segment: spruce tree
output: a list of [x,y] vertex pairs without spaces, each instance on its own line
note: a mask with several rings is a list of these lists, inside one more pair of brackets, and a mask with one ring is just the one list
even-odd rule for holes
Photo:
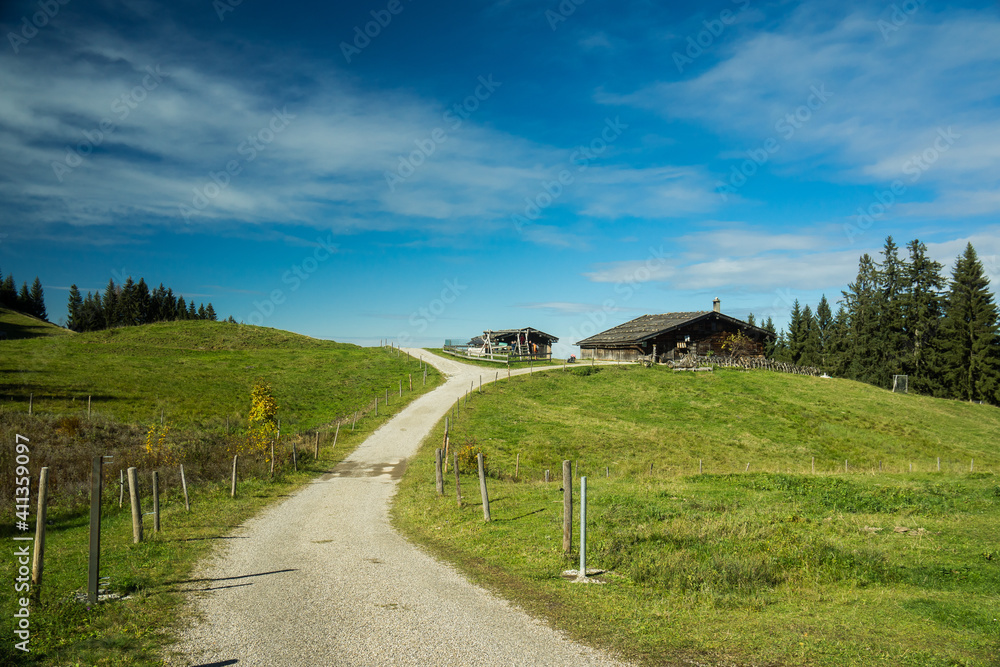
[[840,377],[849,377],[847,368],[849,361],[848,349],[849,343],[849,316],[845,307],[841,305],[833,319],[827,341],[826,352],[826,365],[830,374]]
[[801,316],[802,340],[800,344],[800,352],[799,357],[796,363],[799,365],[817,367],[821,364],[821,356],[820,341],[818,327],[810,306],[807,304],[803,310]]
[[76,284],[72,284],[70,290],[68,302],[68,315],[67,328],[78,332],[83,331],[82,327],[83,307],[83,300]]
[[[769,316],[762,328],[767,331],[772,335],[767,341],[765,345],[765,357],[769,359],[774,359],[777,340],[777,332],[772,317]],[[229,319],[233,319],[231,315]]]
[[138,324],[138,318],[137,305],[135,301],[135,284],[131,276],[128,276],[125,282],[121,287],[118,297],[117,307],[119,315],[118,320],[120,325],[125,326],[133,326]]
[[118,326],[120,321],[119,316],[118,301],[119,289],[115,284],[112,277],[105,289],[102,301],[102,307],[104,318],[104,328],[112,328]]
[[47,320],[47,313],[44,301],[44,294],[40,280],[36,275],[30,291],[31,314],[43,320]]
[[943,395],[944,385],[940,371],[942,365],[935,361],[937,337],[942,317],[943,291],[946,284],[941,272],[943,268],[941,264],[928,258],[925,244],[915,239],[908,244],[909,260],[907,265],[906,292],[903,298],[902,309],[903,327],[907,345],[903,368],[905,373],[910,376],[909,383],[912,390],[919,393],[931,395]]
[[815,364],[828,372],[830,369],[828,361],[830,344],[830,339],[832,334],[833,320],[833,315],[828,301],[824,293],[816,309],[815,315],[819,352],[819,363]]
[[175,314],[173,319],[178,320],[182,320],[187,319],[187,304],[183,296],[180,296],[177,300],[176,305],[176,309]]
[[17,297],[17,301],[16,310],[17,310],[23,313],[32,313],[32,303],[29,289],[26,282],[23,282]]
[[0,285],[0,306],[17,310],[17,291],[15,282],[12,274],[8,274]]
[[752,313],[753,312],[749,313],[747,318],[746,321],[750,326],[757,326],[756,323],[754,314]]
[[798,364],[803,352],[803,347],[807,333],[803,319],[803,314],[798,299],[796,299],[791,310],[788,335],[786,336],[787,354],[787,361],[793,364]]
[[857,279],[842,293],[847,315],[847,332],[842,365],[844,377],[874,384],[884,384],[885,372],[881,366],[883,357],[879,349],[880,334],[879,307],[881,300],[878,275],[874,261],[867,253],[860,258]]
[[947,386],[953,396],[964,400],[997,402],[1000,388],[1000,328],[997,306],[989,289],[989,281],[971,243],[969,243],[964,253],[956,260],[944,308],[945,316],[941,326],[941,350],[940,361],[943,365],[943,375]]
[[134,298],[136,313],[136,323],[140,325],[150,323],[154,321],[152,315],[151,296],[147,285],[141,276],[139,280],[136,284],[134,291]]
[[881,365],[884,376],[879,384],[883,386],[891,386],[891,375],[903,374],[903,366],[908,347],[904,330],[904,319],[903,310],[909,266],[899,258],[898,248],[890,235],[886,239],[882,254],[882,261],[878,273],[880,297],[878,306],[880,322],[876,348],[878,361]]
[[215,311],[211,302],[209,302],[206,308],[206,318],[211,321],[217,321],[217,315]]

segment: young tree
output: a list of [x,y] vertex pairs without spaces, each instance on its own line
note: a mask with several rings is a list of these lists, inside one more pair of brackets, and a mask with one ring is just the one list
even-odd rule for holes
[[[765,346],[765,357],[771,359],[775,359],[775,352],[778,338],[775,325],[772,318],[770,315],[761,328],[767,331],[773,335],[773,337],[769,339]],[[233,319],[231,315],[229,319]]]
[[217,316],[215,311],[210,301],[206,308],[206,318],[211,321],[217,321]]
[[68,315],[67,328],[78,332],[83,331],[82,327],[83,319],[83,300],[76,284],[72,284],[70,290],[68,302]]
[[997,403],[1000,386],[1000,325],[997,307],[989,290],[989,281],[971,243],[969,243],[964,253],[956,260],[944,309],[945,315],[942,325],[941,347],[944,379],[953,396],[969,401],[982,400]]

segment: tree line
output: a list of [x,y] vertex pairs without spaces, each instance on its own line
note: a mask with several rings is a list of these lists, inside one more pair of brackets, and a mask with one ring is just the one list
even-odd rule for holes
[[151,291],[142,277],[135,283],[131,276],[122,284],[117,284],[111,278],[103,294],[87,292],[86,297],[82,297],[77,285],[73,284],[70,289],[68,308],[69,316],[67,328],[80,332],[91,331],[124,326],[133,326],[157,322],[180,320],[217,320],[217,315],[211,303],[195,305],[195,300],[188,301],[182,296],[175,296],[171,288],[165,288],[162,283]]
[[0,306],[32,315],[43,320],[47,319],[43,290],[40,279],[36,276],[30,289],[25,281],[18,292],[12,273],[3,278],[0,272]]
[[877,260],[866,254],[860,257],[857,278],[843,291],[836,314],[824,294],[815,309],[793,302],[788,332],[783,330],[766,352],[776,360],[820,368],[831,374],[891,389],[894,375],[907,375],[910,390],[933,396],[1000,404],[1000,319],[987,274],[971,242],[956,260],[949,279],[944,278],[942,265],[927,256],[926,246],[918,240],[910,241],[904,258],[890,235]]

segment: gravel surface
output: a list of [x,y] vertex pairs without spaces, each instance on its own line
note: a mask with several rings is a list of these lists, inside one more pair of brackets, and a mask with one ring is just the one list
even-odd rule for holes
[[484,381],[495,372],[434,356],[423,350],[408,350],[423,357],[450,377],[444,385],[421,397],[368,438],[343,463],[232,533],[215,557],[205,562],[193,578],[206,580],[192,585],[197,621],[185,631],[169,662],[175,665],[293,666],[297,665],[622,665],[607,655],[571,641],[518,608],[467,581],[450,566],[437,561],[403,539],[389,524],[387,510],[406,462],[433,426],[482,374]]

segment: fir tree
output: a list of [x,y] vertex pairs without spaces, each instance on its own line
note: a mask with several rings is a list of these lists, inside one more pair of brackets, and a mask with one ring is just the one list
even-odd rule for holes
[[944,309],[945,315],[942,325],[941,361],[944,365],[944,379],[953,396],[968,401],[984,400],[997,403],[1000,386],[1000,325],[997,307],[989,290],[989,281],[971,243],[969,243],[964,253],[956,260]]
[[850,284],[847,291],[842,292],[847,316],[847,327],[843,362],[842,365],[844,377],[878,385],[887,375],[881,367],[883,356],[879,351],[879,306],[881,299],[877,270],[874,262],[868,254],[864,254],[859,261],[859,269],[855,282]]
[[141,276],[135,287],[133,297],[135,304],[136,320],[136,324],[146,324],[154,321],[152,312],[151,299],[148,287],[143,278]]
[[793,364],[798,364],[803,352],[803,347],[807,333],[806,327],[803,320],[803,315],[798,298],[794,302],[790,315],[789,330],[786,340],[787,350],[787,361]]
[[213,321],[217,321],[217,315],[210,301],[206,308],[206,319]]
[[748,314],[746,321],[750,326],[757,326],[756,323],[754,314],[752,312]]
[[[772,334],[765,344],[765,357],[771,359],[775,358],[775,352],[777,340],[777,332],[772,317],[769,316],[762,328]],[[231,315],[229,319],[233,319]]]
[[878,305],[879,323],[876,351],[876,360],[881,366],[884,377],[880,384],[888,386],[892,375],[903,374],[903,364],[907,354],[907,344],[904,328],[903,306],[907,280],[908,266],[898,257],[898,248],[890,235],[886,239],[882,254],[882,262],[878,271],[880,297]]
[[189,302],[187,315],[187,319],[192,320],[198,319],[198,314],[193,300]]
[[824,293],[816,309],[815,318],[819,352],[819,362],[817,365],[826,371],[830,370],[829,360],[833,321],[833,315],[828,301]]
[[175,314],[172,319],[178,320],[182,320],[187,319],[187,304],[183,296],[181,296],[177,299],[176,306]]
[[26,282],[23,282],[17,297],[17,301],[16,310],[17,310],[23,313],[31,313],[32,309],[32,303],[29,289]]
[[936,339],[942,316],[943,291],[946,283],[941,273],[943,268],[941,264],[928,258],[925,245],[918,240],[913,240],[908,244],[909,254],[906,283],[907,289],[902,305],[903,328],[907,343],[907,354],[903,364],[904,373],[910,376],[909,384],[914,392],[932,395],[940,395],[945,391],[940,371],[941,365],[935,361],[936,351]]
[[105,289],[102,301],[102,307],[104,318],[104,328],[112,328],[118,326],[119,322],[118,297],[119,290],[112,277]]
[[802,311],[800,324],[802,339],[799,348],[800,352],[798,360],[795,362],[799,365],[817,367],[821,364],[821,348],[818,327],[811,309],[808,303]]
[[123,326],[133,326],[137,324],[139,320],[137,306],[135,299],[135,284],[131,276],[129,276],[121,287],[117,303],[118,315],[118,323]]
[[0,306],[12,309],[17,309],[17,293],[16,286],[12,274],[8,274],[0,285]]
[[47,313],[44,301],[44,294],[40,279],[36,276],[30,291],[31,314],[43,320],[47,320]]
[[83,300],[76,284],[72,284],[70,290],[68,302],[68,315],[67,328],[78,332],[83,331],[82,327],[83,321]]

